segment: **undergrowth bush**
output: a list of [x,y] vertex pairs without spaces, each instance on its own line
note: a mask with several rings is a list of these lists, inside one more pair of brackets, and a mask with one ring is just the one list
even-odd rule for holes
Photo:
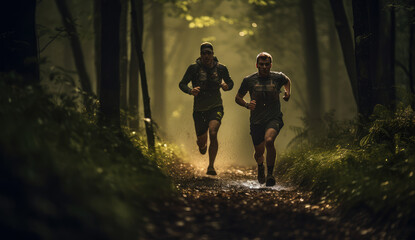
[[[143,219],[148,216],[148,206],[159,201],[164,201],[175,195],[172,184],[160,168],[161,164],[153,154],[145,151],[144,142],[135,141],[139,136],[134,137],[128,131],[124,133],[100,127],[95,122],[94,116],[79,112],[75,100],[67,95],[53,96],[48,95],[37,86],[17,87],[0,80],[0,182],[1,186],[0,199],[0,228],[3,234],[7,234],[15,239],[137,239],[143,229]],[[156,154],[163,154],[164,161],[168,161],[176,157],[168,147],[160,148],[158,143]]]
[[415,112],[409,107],[399,106],[397,110],[393,112],[381,106],[377,106],[369,122],[362,126],[367,135],[360,139],[356,139],[355,130],[359,124],[337,124],[336,133],[340,133],[337,139],[331,131],[323,142],[329,140],[331,144],[309,144],[305,141],[301,141],[301,146],[295,147],[277,161],[277,174],[281,179],[291,181],[304,189],[312,191],[314,197],[325,203],[339,205],[341,210],[348,212],[352,210],[364,209],[384,220],[389,218],[405,226],[414,221],[415,207],[415,178],[414,174],[415,168]]

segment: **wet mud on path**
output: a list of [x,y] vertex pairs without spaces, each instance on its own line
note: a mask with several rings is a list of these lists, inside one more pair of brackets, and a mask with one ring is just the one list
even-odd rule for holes
[[178,202],[167,202],[161,207],[156,205],[152,208],[154,218],[146,223],[146,239],[263,239],[391,239],[380,231],[376,231],[365,223],[366,219],[351,219],[347,221],[339,217],[335,207],[323,201],[312,201],[310,193],[302,192],[293,187],[279,183],[272,187],[266,187],[265,184],[260,185],[256,179],[256,168],[232,167],[218,172],[218,176],[212,177],[205,175],[203,169],[197,169],[190,164],[178,163],[171,166],[171,175],[181,196]]

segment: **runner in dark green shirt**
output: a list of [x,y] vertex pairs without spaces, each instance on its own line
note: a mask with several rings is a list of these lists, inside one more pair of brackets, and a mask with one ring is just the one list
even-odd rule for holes
[[[257,55],[257,64],[258,72],[252,74],[244,78],[240,88],[235,98],[236,103],[250,110],[250,132],[253,142],[255,150],[254,157],[258,164],[258,180],[261,184],[266,182],[267,187],[275,185],[275,179],[273,175],[273,170],[275,162],[276,154],[274,143],[277,136],[284,124],[282,119],[282,115],[280,105],[279,95],[281,87],[284,87],[284,93],[283,100],[288,101],[290,97],[290,93],[291,81],[286,75],[280,72],[270,71],[272,64],[272,57],[269,53],[263,52]],[[267,178],[265,179],[264,157],[265,147],[267,150],[266,160],[267,164]],[[247,103],[243,98],[248,91],[250,95],[251,101]]]
[[[201,57],[197,59],[195,64],[190,65],[179,84],[179,88],[186,93],[194,96],[193,115],[197,138],[197,143],[201,154],[205,154],[207,150],[207,136],[208,129],[210,142],[209,149],[209,164],[207,174],[212,175],[217,175],[214,167],[214,163],[218,149],[217,133],[221,124],[221,120],[224,114],[220,89],[227,91],[233,89],[233,82],[229,75],[227,67],[219,63],[217,59],[213,54],[213,47],[211,43],[206,42],[201,44],[200,51]],[[192,89],[187,85],[192,82]]]

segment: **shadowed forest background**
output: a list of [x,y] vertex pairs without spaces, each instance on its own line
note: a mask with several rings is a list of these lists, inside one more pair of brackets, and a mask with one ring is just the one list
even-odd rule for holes
[[[380,42],[374,44],[379,47],[373,50],[372,58],[379,62],[375,70],[369,65],[365,67],[376,72],[386,79],[379,83],[357,85],[357,76],[349,77],[345,60],[351,65],[355,64],[348,54],[353,54],[353,10],[351,1],[345,1],[342,9],[345,19],[336,19],[341,33],[348,31],[348,38],[344,34],[344,56],[330,1],[316,1],[312,3],[304,1],[143,1],[143,49],[153,116],[158,132],[192,153],[196,153],[193,124],[191,116],[193,99],[181,92],[177,86],[189,64],[193,63],[199,55],[198,47],[203,40],[213,42],[218,60],[227,66],[236,86],[234,91],[223,93],[225,116],[219,136],[221,144],[218,163],[225,162],[235,164],[252,164],[248,119],[248,113],[234,103],[234,97],[243,78],[255,71],[255,55],[263,50],[271,53],[275,59],[272,70],[285,72],[293,81],[293,101],[282,105],[285,127],[278,138],[277,147],[279,152],[284,150],[305,122],[315,128],[326,114],[337,120],[351,120],[357,117],[357,107],[353,92],[360,90],[361,102],[373,107],[375,102],[393,104],[400,102],[407,106],[411,100],[410,35],[410,8],[392,1],[375,1],[379,10],[378,17],[386,20],[378,22]],[[62,22],[62,16],[54,1],[40,1],[37,5],[36,16],[39,32],[40,57],[45,63],[41,65],[41,73],[45,76],[53,71],[64,72],[80,87],[75,63],[82,59],[74,59],[73,49]],[[79,50],[83,55],[84,78],[88,77],[93,94],[98,94],[97,72],[96,67],[99,62],[98,45],[98,1],[68,1],[66,8],[70,14],[81,45]],[[136,81],[138,64],[134,59],[134,47],[131,40],[132,21],[129,14],[131,7],[128,1],[121,1],[120,44],[120,59],[121,109],[132,111],[131,101],[138,98],[141,102],[141,96],[136,96],[132,88],[131,80]],[[382,67],[382,59],[396,59],[393,69]],[[373,100],[364,98],[372,87],[374,92],[383,91],[382,96],[373,96]],[[144,117],[143,108],[138,107],[139,120]],[[388,100],[387,93],[392,93],[393,99]],[[367,116],[371,110],[362,109]],[[370,36],[363,32],[361,39]],[[351,75],[356,74],[356,70],[350,69]],[[393,10],[393,21],[390,15]]]
[[[414,222],[415,115],[414,111],[415,41],[415,3],[411,0],[211,0],[112,1],[108,0],[19,0],[4,5],[0,11],[0,160],[0,177],[2,189],[0,196],[0,230],[20,238],[52,239],[56,237],[122,239],[141,237],[157,238],[151,226],[156,225],[161,206],[178,211],[175,204],[185,196],[198,196],[199,192],[186,193],[179,184],[193,182],[206,186],[230,175],[234,177],[248,169],[255,165],[249,127],[249,112],[235,103],[234,99],[243,78],[256,71],[255,56],[265,50],[273,56],[272,71],[282,71],[292,80],[291,100],[281,104],[285,125],[276,140],[277,160],[275,171],[278,181],[293,185],[313,202],[322,206],[335,206],[342,216],[350,214],[358,219],[363,215],[370,227],[362,233],[394,239],[411,239],[415,234],[411,228]],[[192,116],[193,98],[179,90],[178,85],[188,67],[200,56],[199,47],[205,41],[211,42],[219,62],[226,65],[235,84],[234,90],[222,94],[225,115],[218,135],[219,149],[216,165],[222,174],[215,180],[189,174],[207,166],[206,157],[198,153]],[[207,194],[208,201],[221,198]]]
[[[251,141],[249,133],[248,113],[234,103],[234,98],[243,78],[256,70],[255,65],[256,54],[262,51],[270,52],[275,57],[272,70],[285,72],[293,80],[293,101],[282,105],[285,123],[285,128],[278,137],[277,146],[279,151],[284,150],[295,135],[294,129],[303,126],[302,118],[306,117],[311,105],[307,97],[308,92],[320,98],[319,109],[312,110],[323,114],[333,111],[336,119],[353,119],[356,115],[356,105],[344,63],[331,9],[328,1],[316,1],[314,13],[316,34],[314,44],[312,40],[304,40],[304,23],[299,2],[285,1],[249,3],[242,1],[180,1],[174,2],[144,1],[144,18],[143,49],[150,95],[152,112],[160,133],[168,139],[182,146],[193,155],[197,154],[192,116],[193,99],[180,91],[178,85],[188,65],[194,63],[199,56],[199,46],[202,41],[211,41],[219,61],[228,67],[232,78],[235,82],[235,90],[222,94],[224,102],[225,116],[219,135],[220,146],[217,163],[245,164],[253,164]],[[62,33],[40,53],[46,63],[41,66],[42,72],[47,74],[62,67],[78,84],[71,44],[63,31],[62,17],[58,10],[54,1],[41,1],[37,7],[37,23],[41,30],[39,36],[39,45],[44,46],[57,34]],[[68,1],[67,6],[71,13],[78,32],[84,58],[84,64],[91,83],[92,91],[97,94],[96,49],[96,38],[94,20],[94,1]],[[121,37],[122,42],[120,67],[121,93],[121,107],[129,108],[130,86],[128,79],[137,77],[139,72],[131,73],[131,38],[131,20],[127,13],[131,8],[126,0],[122,5]],[[311,85],[306,82],[312,77],[306,74],[305,48],[315,48],[313,60],[320,70],[317,77],[319,81]],[[143,108],[139,106],[139,119],[143,119]],[[349,16],[352,10],[350,3],[345,6]],[[144,121],[139,121],[142,126]]]

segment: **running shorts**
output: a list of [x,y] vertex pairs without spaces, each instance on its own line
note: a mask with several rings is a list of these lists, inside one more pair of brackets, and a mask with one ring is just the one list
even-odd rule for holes
[[198,136],[200,136],[206,133],[209,127],[209,122],[212,120],[216,120],[220,122],[223,117],[224,113],[223,108],[224,107],[220,106],[206,111],[197,111],[193,112],[193,116],[195,127],[197,137]]
[[250,125],[250,132],[253,143],[256,146],[260,144],[264,141],[265,133],[267,129],[272,128],[276,130],[278,135],[284,124],[282,120],[283,119],[272,119],[264,124],[260,124]]

